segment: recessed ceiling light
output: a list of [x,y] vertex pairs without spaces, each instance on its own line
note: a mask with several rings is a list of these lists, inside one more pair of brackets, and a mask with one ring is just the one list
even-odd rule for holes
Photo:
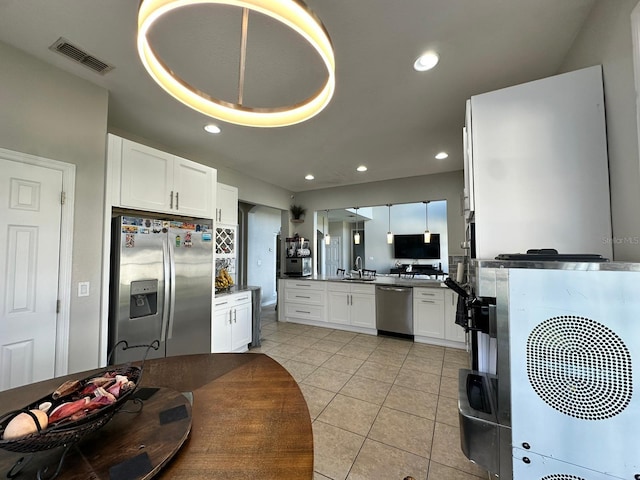
[[445,152],[441,152],[436,155],[435,156],[436,159],[440,159],[439,160],[448,158],[448,154]]
[[439,60],[439,56],[434,52],[427,52],[417,58],[414,64],[414,69],[417,71],[425,71],[429,70],[433,68],[438,64]]
[[206,132],[214,134],[217,134],[221,132],[221,129],[216,125],[212,124],[208,124],[203,127]]
[[368,170],[369,169],[365,166],[363,165],[359,165],[361,166],[358,166],[356,170],[359,172],[364,172]]
[[307,174],[305,177],[306,180],[314,180],[315,176],[311,174]]

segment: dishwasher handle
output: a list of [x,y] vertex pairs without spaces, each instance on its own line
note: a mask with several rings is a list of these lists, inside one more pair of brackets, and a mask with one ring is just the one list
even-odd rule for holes
[[413,287],[391,287],[377,286],[376,288],[379,290],[385,291],[404,292],[411,291]]

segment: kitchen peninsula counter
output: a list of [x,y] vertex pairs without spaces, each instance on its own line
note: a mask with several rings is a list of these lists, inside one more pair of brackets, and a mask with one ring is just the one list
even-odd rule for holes
[[[141,386],[168,388],[178,392],[193,392],[192,421],[190,436],[171,461],[160,470],[157,478],[170,479],[237,479],[242,478],[311,480],[313,476],[313,438],[310,415],[304,398],[296,382],[282,366],[264,354],[198,354],[149,360],[145,362]],[[83,378],[92,374],[88,371],[0,392],[0,404],[3,412],[20,408],[51,392],[65,380]],[[66,458],[59,479],[80,478],[109,479],[109,473],[95,470],[89,461],[72,448]],[[146,450],[153,459],[154,444],[132,445],[127,449],[109,449],[115,442],[100,436],[101,432],[108,434],[106,426],[94,433],[101,446],[101,457],[112,454],[115,465]],[[6,471],[22,455],[0,450],[0,464]],[[38,468],[39,454],[35,454],[28,468]],[[132,414],[128,427],[136,429],[135,418]],[[156,435],[153,441],[162,442],[164,437]],[[126,430],[119,433],[118,437],[127,436]]]
[[[341,276],[317,276],[298,277],[286,276],[279,279],[278,312],[278,321],[297,323],[373,335],[378,335],[380,331],[413,335],[413,341],[454,348],[466,348],[466,331],[455,323],[458,295],[439,280],[416,278],[398,278],[397,276],[379,275],[365,279],[361,278],[346,279]],[[402,319],[403,325],[410,325],[413,321],[413,328],[410,333],[404,326],[402,331],[394,325],[379,326],[378,319],[379,312],[389,301],[383,295],[397,295],[403,295],[403,301],[410,302],[412,308],[405,308],[406,315],[395,311],[391,315]]]

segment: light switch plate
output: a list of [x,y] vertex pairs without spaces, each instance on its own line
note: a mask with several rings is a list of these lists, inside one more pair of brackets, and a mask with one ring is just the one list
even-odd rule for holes
[[89,296],[90,292],[90,282],[79,282],[78,285],[78,297],[82,297]]

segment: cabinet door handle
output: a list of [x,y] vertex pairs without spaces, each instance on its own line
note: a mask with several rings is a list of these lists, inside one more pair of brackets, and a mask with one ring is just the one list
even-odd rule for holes
[[170,209],[173,209],[173,191],[171,191],[170,194]]
[[304,311],[296,310],[296,314],[297,313],[312,314],[311,313],[310,311]]
[[312,285],[306,284],[300,284],[296,283],[295,285],[298,287],[309,287]]
[[232,312],[230,309],[229,314],[229,323],[231,326],[232,322]]
[[420,302],[424,303],[428,303],[433,304],[435,303],[435,301],[429,300],[423,300]]
[[310,299],[311,297],[309,296],[295,295],[295,298],[299,298]]
[[176,192],[176,210],[180,209],[179,208],[179,192]]
[[233,322],[236,323],[237,323],[237,312],[234,308],[233,313]]

